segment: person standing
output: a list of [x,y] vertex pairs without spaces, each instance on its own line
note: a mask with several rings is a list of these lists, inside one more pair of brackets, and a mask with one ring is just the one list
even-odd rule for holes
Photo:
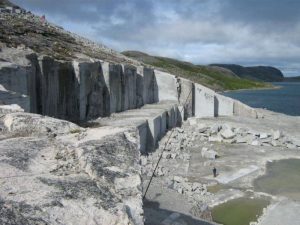
[[217,170],[214,166],[213,171],[213,176],[216,177],[217,175]]

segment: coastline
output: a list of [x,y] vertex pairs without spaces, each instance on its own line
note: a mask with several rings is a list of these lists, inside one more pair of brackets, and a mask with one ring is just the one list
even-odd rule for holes
[[273,85],[269,87],[262,87],[246,88],[242,89],[230,90],[226,90],[218,92],[216,92],[220,94],[225,93],[232,92],[247,91],[263,90],[275,90],[280,89],[283,87],[278,85],[277,85]]

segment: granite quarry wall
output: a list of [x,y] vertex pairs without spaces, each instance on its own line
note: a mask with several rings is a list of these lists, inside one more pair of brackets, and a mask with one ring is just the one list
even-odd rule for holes
[[[182,120],[193,116],[198,117],[233,116],[233,115],[257,117],[256,110],[230,98],[221,95],[206,87],[168,73],[141,66],[137,67],[100,61],[60,61],[47,56],[37,56],[33,54],[27,56],[28,65],[17,65],[5,62],[0,62],[0,100],[2,105],[18,104],[26,112],[30,112],[75,122],[86,121],[108,117],[124,111],[138,109],[148,106],[148,112],[155,109],[148,105],[169,101],[168,107],[161,105],[157,108],[164,108],[152,117],[145,114],[140,117],[146,118],[148,132],[146,140],[153,139],[146,145],[154,148],[157,142],[164,134],[166,130],[180,124]],[[144,147],[140,147],[142,151],[146,151]],[[133,115],[138,114],[136,110]]]
[[[25,182],[29,185],[25,189],[29,194],[33,189],[42,193],[47,193],[53,190],[54,195],[45,196],[38,194],[33,200],[29,198],[23,199],[13,198],[16,208],[26,202],[29,206],[32,201],[46,212],[40,215],[36,207],[30,208],[30,213],[41,221],[53,214],[65,224],[99,224],[121,224],[144,225],[143,217],[140,154],[146,154],[157,148],[158,142],[168,130],[181,125],[183,120],[193,116],[198,117],[230,116],[234,115],[258,117],[255,110],[239,102],[221,95],[203,86],[167,73],[141,66],[137,67],[100,61],[60,61],[47,56],[27,55],[28,63],[23,65],[0,61],[0,114],[7,114],[0,118],[0,124],[4,124],[4,129],[7,140],[1,142],[2,146],[1,154],[13,156],[11,161],[15,163],[15,157],[23,163],[24,159],[17,157],[23,153],[36,161],[28,166],[28,177],[23,178],[23,171],[15,170],[23,191]],[[37,160],[39,165],[44,165],[45,161],[44,156],[54,160],[46,160],[47,163],[56,163],[39,168],[43,175],[42,180],[37,180],[31,173],[36,170],[35,164]],[[70,198],[57,196],[56,189],[51,188],[57,183],[61,186],[60,190],[74,189],[74,195]],[[91,126],[85,129],[64,120],[96,123],[100,126]],[[10,171],[13,165],[1,162],[2,171]],[[50,205],[59,200],[64,202],[64,207]],[[6,196],[6,187],[0,190],[1,197]],[[92,215],[81,212],[86,208],[90,210]],[[7,185],[15,185],[14,177]],[[9,113],[22,110],[30,113]],[[19,212],[18,218],[23,218],[23,212]],[[50,166],[56,169],[49,172]],[[76,172],[72,177],[63,174],[72,174]],[[11,197],[5,199],[11,203]],[[24,134],[32,136],[24,138]],[[76,192],[84,194],[77,196]],[[55,224],[54,220],[49,224]]]

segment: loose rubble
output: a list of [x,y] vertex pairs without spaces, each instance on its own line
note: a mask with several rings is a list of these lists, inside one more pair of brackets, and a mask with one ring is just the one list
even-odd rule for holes
[[[222,159],[224,151],[220,152],[218,146],[226,145],[239,146],[271,147],[279,150],[283,150],[291,149],[295,150],[300,149],[299,143],[285,132],[278,130],[255,130],[247,127],[240,127],[230,123],[210,122],[207,123],[203,122],[198,123],[193,119],[183,124],[182,128],[176,128],[166,134],[166,137],[162,139],[157,150],[147,155],[141,156],[142,172],[143,182],[147,183],[154,170],[161,153],[162,158],[154,175],[154,179],[161,183],[162,187],[165,189],[171,190],[180,195],[185,196],[193,206],[190,209],[190,214],[206,220],[211,220],[210,208],[220,203],[235,198],[245,195],[241,191],[232,189],[228,190],[224,190],[216,194],[209,191],[209,187],[217,185],[219,181],[213,179],[212,172],[209,178],[196,181],[187,176],[187,171],[190,166],[191,156],[191,149],[199,151],[202,158],[199,163],[210,168],[213,168],[214,163],[218,158]],[[257,170],[258,166],[251,166],[240,170],[242,174]],[[169,143],[165,145],[167,140],[170,135]]]

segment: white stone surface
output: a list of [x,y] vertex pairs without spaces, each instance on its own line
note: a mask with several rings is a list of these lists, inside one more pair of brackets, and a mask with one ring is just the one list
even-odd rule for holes
[[216,179],[219,183],[226,184],[227,184],[235,180],[250,174],[258,170],[259,168],[258,166],[254,165],[250,165],[249,167],[243,168],[235,172],[231,173],[221,173]]
[[221,131],[221,136],[226,139],[231,139],[235,137],[235,133],[230,129],[226,129]]
[[158,99],[159,101],[168,100],[178,101],[178,96],[176,80],[175,76],[168,73],[155,70],[154,73],[158,88]]
[[217,100],[216,107],[218,108],[217,113],[218,116],[233,116],[234,106],[234,100],[228,97],[223,96],[219,94],[216,94],[216,102]]
[[273,138],[274,140],[278,140],[281,136],[281,134],[282,136],[281,131],[277,130],[273,132]]
[[208,150],[210,149],[204,147],[203,149],[202,147],[201,154],[203,158],[211,159],[215,159],[217,156],[218,155],[216,151],[212,150]]
[[198,117],[214,117],[215,115],[215,93],[211,90],[199,84],[195,84],[195,116]]
[[300,224],[300,218],[299,216],[300,206],[299,202],[288,200],[286,199],[279,202],[268,207],[266,211],[258,224],[259,225],[277,225],[275,224],[293,225]]
[[12,105],[0,105],[0,113],[3,114],[15,112],[24,112],[24,108],[23,110],[19,105],[15,104],[10,104]]
[[252,108],[247,105],[240,102],[241,101],[234,100],[233,111],[234,111],[234,115],[238,116],[245,117],[257,118],[258,116],[258,114],[256,110]]

